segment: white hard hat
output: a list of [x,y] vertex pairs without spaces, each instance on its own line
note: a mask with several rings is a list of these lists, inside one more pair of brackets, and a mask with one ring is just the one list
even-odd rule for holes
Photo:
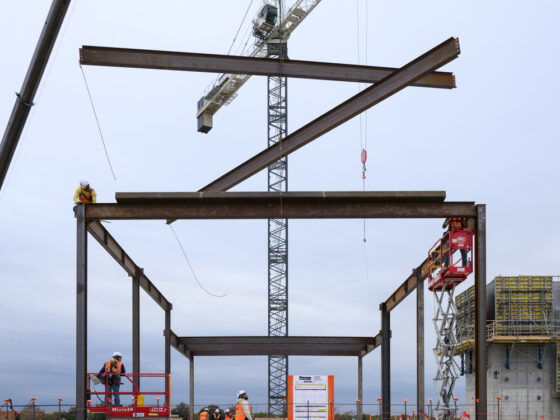
[[225,409],[225,412],[230,412],[230,410],[229,409]]
[[221,411],[218,409],[216,409],[215,412],[218,413]]
[[85,180],[81,180],[80,182],[80,186],[84,188],[88,186],[89,185],[89,181]]
[[205,409],[204,407],[204,411],[208,411],[210,410],[206,407]]
[[241,390],[237,392],[237,398],[238,398],[242,397],[240,396],[246,393],[246,391],[245,390]]
[[119,352],[114,352],[112,355],[112,357],[122,357],[122,354]]

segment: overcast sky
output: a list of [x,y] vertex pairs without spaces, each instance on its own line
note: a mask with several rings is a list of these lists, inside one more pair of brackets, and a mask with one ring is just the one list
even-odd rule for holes
[[[110,173],[78,63],[79,46],[94,45],[226,54],[250,0],[163,1],[131,0],[73,0],[0,196],[0,396],[25,404],[33,396],[41,403],[75,402],[75,221],[72,211],[72,195],[80,179],[89,179],[101,202],[113,202],[116,191],[195,191],[266,146],[266,78],[250,78],[231,105],[220,110],[208,135],[196,133],[196,103],[215,74],[84,67],[117,180]],[[488,280],[503,275],[559,274],[558,181],[558,20],[560,5],[558,1],[384,2],[367,0],[323,0],[289,40],[289,58],[364,64],[400,67],[451,36],[460,37],[462,55],[442,69],[456,73],[457,90],[408,88],[369,110],[367,123],[368,163],[367,190],[446,190],[448,199],[488,204]],[[361,220],[290,221],[289,316],[290,335],[374,336],[380,329],[379,306],[425,257],[441,232],[441,220],[368,220],[365,250]],[[197,286],[170,230],[162,220],[113,222],[105,226],[173,304],[172,329],[179,335],[267,335],[267,292],[266,221],[179,221],[174,224],[200,280],[210,291],[228,293],[224,298],[211,297]],[[131,280],[93,239],[89,241],[89,340],[88,371],[98,371],[114,350],[123,352],[125,366],[131,371]],[[362,186],[360,156],[360,118],[355,118],[290,156],[290,190],[360,190]],[[0,1],[0,128],[4,130],[51,2],[47,0]],[[267,402],[267,361],[265,357],[201,358],[196,360],[196,403],[232,404],[237,389],[247,389],[253,404]],[[289,131],[293,131],[358,92],[357,84],[293,79],[289,81]],[[415,401],[415,304],[413,295],[392,316],[393,399]],[[335,374],[336,402],[352,404],[357,395],[357,359],[291,357],[289,374]],[[164,372],[163,312],[143,293],[141,300],[142,372]],[[426,291],[426,396],[436,397],[431,379],[435,373],[432,295]],[[364,402],[373,404],[380,396],[380,355],[378,350],[364,358]],[[172,403],[188,400],[188,361],[172,350]],[[238,191],[262,191],[267,188],[264,171],[234,188]],[[464,400],[464,380],[460,378],[455,395]],[[261,1],[255,0],[249,15],[254,16]],[[473,284],[472,276],[460,289]]]

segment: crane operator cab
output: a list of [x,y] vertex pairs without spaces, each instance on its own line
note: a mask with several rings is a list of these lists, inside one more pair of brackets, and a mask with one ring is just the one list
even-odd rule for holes
[[276,6],[269,4],[265,4],[262,8],[257,17],[253,22],[254,26],[253,35],[261,39],[267,38],[270,33],[276,25],[278,17],[278,9]]
[[473,235],[471,231],[464,229],[467,221],[463,218],[449,218],[443,226],[449,225],[449,230],[445,232],[442,238],[437,241],[429,251],[428,259],[429,263],[428,284],[428,290],[433,291],[450,290],[458,284],[464,281],[473,271],[472,263]]

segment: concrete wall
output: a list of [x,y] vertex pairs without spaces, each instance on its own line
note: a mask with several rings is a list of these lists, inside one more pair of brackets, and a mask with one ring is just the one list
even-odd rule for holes
[[[556,344],[542,344],[542,369],[538,368],[539,356],[539,345],[533,344],[498,344],[488,343],[488,402],[489,420],[498,420],[496,398],[501,397],[500,407],[501,419],[517,419],[519,414],[521,418],[539,418],[542,414],[546,420],[548,415],[554,416],[560,416],[560,398],[556,398]],[[472,414],[475,410],[474,389],[474,374],[465,374],[467,411]],[[510,355],[509,370],[506,366],[506,355],[508,345],[510,349]]]

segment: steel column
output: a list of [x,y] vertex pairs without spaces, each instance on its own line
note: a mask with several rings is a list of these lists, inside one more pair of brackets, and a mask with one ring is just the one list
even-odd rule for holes
[[[133,373],[137,374],[140,373],[140,296],[139,273],[138,269],[137,275],[132,278],[132,357]],[[136,376],[132,379],[138,388],[140,385],[140,376]]]
[[[80,64],[87,65],[132,68],[218,73],[227,74],[243,74],[311,79],[365,83],[376,83],[398,69],[389,67],[369,66],[284,59],[280,61],[276,58],[267,58],[165,51],[91,46],[83,46],[80,50]],[[454,74],[447,72],[433,72],[412,83],[411,86],[452,89],[456,87]]]
[[1,189],[21,135],[32,106],[34,98],[51,53],[71,0],[53,0],[52,4],[46,19],[26,75],[20,91],[17,96],[14,106],[0,145],[0,189]]
[[[169,375],[171,370],[171,345],[170,341],[171,321],[171,310],[167,309],[165,312],[165,374]],[[170,378],[166,376],[165,384],[165,388],[168,392],[170,388]],[[166,405],[170,403],[166,395]]]
[[416,298],[416,319],[417,323],[416,327],[417,333],[417,353],[417,407],[418,419],[423,419],[424,415],[425,391],[425,373],[424,358],[425,354],[424,347],[424,286],[421,269],[417,269],[413,270],[417,280]]
[[363,366],[362,359],[363,359],[362,355],[358,355],[358,393],[357,416],[357,420],[362,420],[363,406]]
[[86,418],[87,366],[87,227],[85,215],[85,205],[77,205],[75,211],[77,222],[77,275],[76,279],[77,283],[76,310],[76,416],[77,420],[85,420]]
[[189,420],[194,420],[194,357],[192,354],[189,360]]
[[390,420],[391,418],[390,411],[391,413],[391,386],[390,363],[390,341],[391,337],[390,320],[390,311],[388,311],[385,304],[380,304],[381,316],[381,331],[382,335],[381,354],[381,379],[382,417],[381,415],[382,420]]
[[477,211],[475,245],[475,305],[476,309],[475,314],[475,397],[479,400],[476,420],[487,420],[487,354],[486,331],[486,205],[481,204],[476,206]]

